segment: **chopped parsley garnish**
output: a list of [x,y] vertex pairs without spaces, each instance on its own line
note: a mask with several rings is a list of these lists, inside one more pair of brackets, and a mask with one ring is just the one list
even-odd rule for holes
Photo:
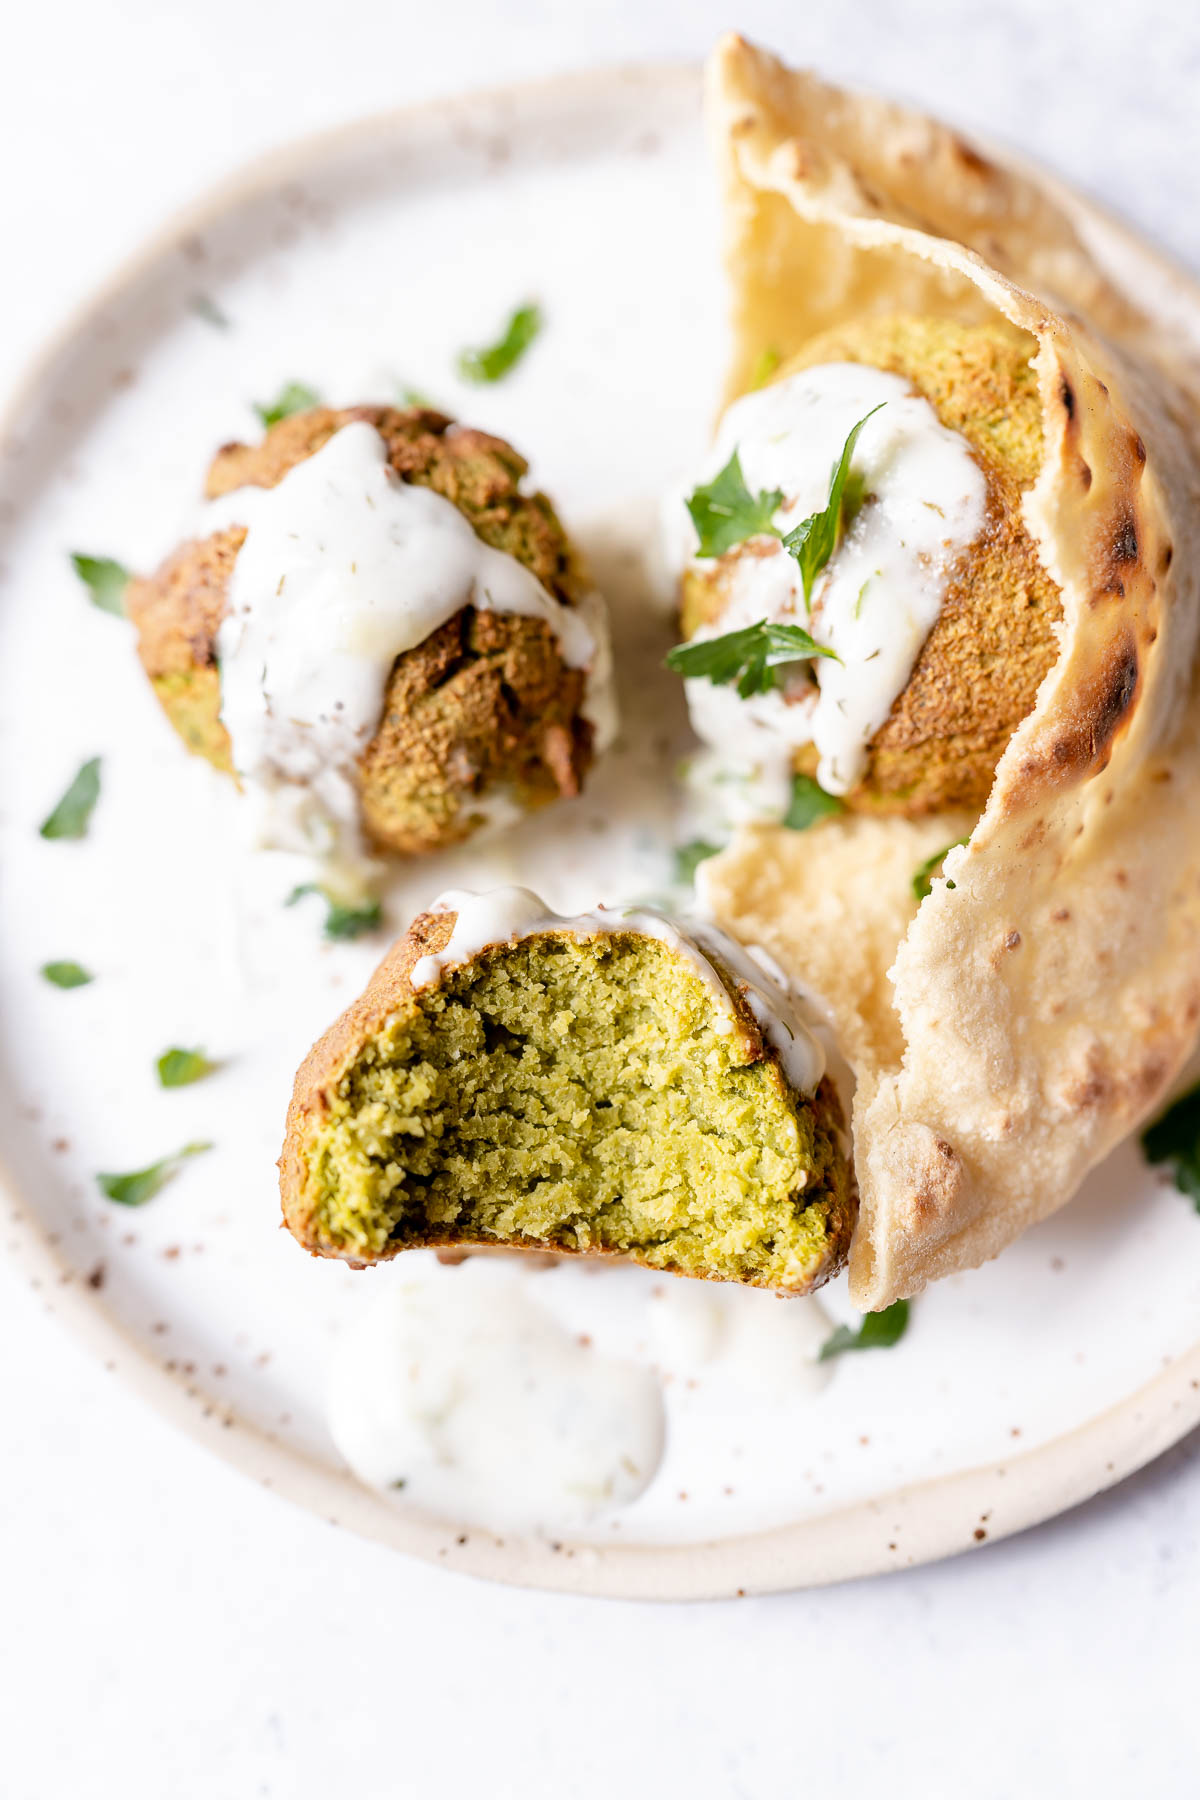
[[404,407],[440,412],[442,410],[423,390],[401,383],[398,388],[399,397]]
[[231,326],[230,319],[209,295],[201,292],[194,295],[188,303],[191,311],[199,318],[214,328],[222,331],[229,330]]
[[101,610],[119,617],[125,616],[124,598],[126,589],[131,579],[130,573],[123,565],[111,558],[96,558],[73,552],[70,559],[74,570],[88,590],[92,604]]
[[127,1206],[140,1206],[152,1199],[175,1174],[183,1161],[213,1148],[210,1142],[199,1141],[187,1144],[178,1152],[140,1170],[124,1174],[97,1173],[96,1182],[107,1198],[119,1204]]
[[164,1088],[173,1088],[188,1085],[203,1078],[214,1070],[215,1066],[200,1049],[188,1049],[173,1047],[163,1053],[156,1061],[156,1068],[160,1085]]
[[788,809],[780,823],[787,828],[796,831],[806,830],[822,818],[842,812],[845,805],[839,798],[825,791],[813,777],[798,772],[792,778],[792,792]]
[[707,678],[716,686],[736,681],[739,695],[743,698],[766,692],[776,684],[778,666],[820,655],[841,661],[834,650],[818,644],[804,627],[763,620],[740,630],[675,646],[666,657],[666,666],[686,678]]
[[70,960],[50,961],[42,966],[40,972],[44,979],[60,989],[72,989],[86,985],[93,981],[93,975],[78,963]]
[[860,618],[865,597],[872,581],[878,578],[881,572],[877,570],[862,583],[855,603],[853,615],[856,621]]
[[756,360],[751,376],[750,386],[751,390],[758,390],[767,384],[778,368],[782,360],[779,350],[772,346],[763,349]]
[[[940,869],[945,858],[952,849],[966,845],[969,837],[964,837],[940,850],[922,862],[912,876],[912,891],[915,899],[921,901],[930,896],[932,889],[932,880]],[[947,887],[952,889],[955,885],[954,881],[947,881]]]
[[714,559],[754,535],[779,535],[772,522],[774,514],[783,501],[782,490],[760,491],[755,497],[747,488],[741,467],[739,452],[735,449],[726,465],[709,484],[696,487],[685,503],[699,537],[697,556]]
[[674,871],[675,879],[679,884],[689,885],[694,881],[697,868],[704,861],[720,853],[721,846],[698,838],[676,848],[674,852]]
[[318,894],[326,901],[327,911],[324,927],[324,937],[337,941],[349,941],[378,928],[382,921],[382,909],[379,901],[369,901],[358,907],[348,906],[336,900],[326,889],[315,883],[306,883],[294,888],[285,905],[290,906],[309,894]]
[[274,401],[268,404],[254,403],[254,409],[263,425],[268,428],[287,418],[321,404],[320,396],[315,390],[300,382],[293,381],[284,385]]
[[65,793],[40,828],[40,835],[46,839],[79,839],[86,835],[91,814],[100,793],[100,758],[93,758],[83,764]]
[[827,1361],[848,1351],[892,1348],[903,1336],[907,1328],[909,1317],[909,1301],[900,1300],[881,1311],[865,1315],[857,1330],[844,1325],[837,1327],[820,1349],[818,1361]]
[[1191,1200],[1196,1210],[1200,1213],[1200,1085],[1180,1097],[1142,1135],[1141,1142],[1146,1159],[1153,1164],[1167,1164],[1176,1187]]
[[784,548],[795,558],[800,570],[806,606],[810,606],[813,584],[831,558],[840,541],[844,526],[846,488],[854,449],[863,426],[887,403],[880,403],[854,425],[846,440],[839,460],[832,471],[829,497],[824,509],[809,516],[783,537]]
[[476,384],[492,383],[501,380],[515,368],[542,329],[543,321],[540,308],[533,302],[521,306],[512,313],[502,337],[491,345],[465,349],[458,357],[458,372],[463,379]]

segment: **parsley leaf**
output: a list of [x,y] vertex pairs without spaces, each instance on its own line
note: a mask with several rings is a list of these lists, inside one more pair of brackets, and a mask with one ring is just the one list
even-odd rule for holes
[[1189,1198],[1200,1213],[1200,1085],[1178,1098],[1142,1135],[1141,1142],[1146,1159],[1153,1164],[1169,1164],[1172,1178],[1179,1191]]
[[718,854],[722,847],[704,840],[695,839],[675,848],[674,854],[674,877],[678,883],[686,885],[694,882],[696,871],[700,863]]
[[198,291],[188,302],[189,308],[193,314],[214,328],[223,331],[231,329],[231,321],[210,295]]
[[463,379],[476,384],[494,383],[508,375],[516,366],[542,329],[543,321],[540,307],[531,302],[517,308],[511,315],[502,337],[491,345],[465,349],[458,357],[458,372]]
[[415,387],[402,383],[398,387],[398,394],[403,407],[438,412],[443,411],[424,391]]
[[90,983],[94,978],[92,974],[76,962],[68,960],[48,962],[42,966],[40,972],[44,979],[61,989],[73,989]]
[[846,1352],[893,1347],[903,1336],[907,1328],[909,1317],[909,1301],[900,1300],[880,1312],[866,1314],[857,1330],[844,1325],[837,1327],[820,1349],[818,1361],[826,1361]]
[[763,349],[756,360],[751,376],[750,387],[752,391],[760,389],[768,383],[780,365],[782,358],[779,350],[772,345]]
[[40,827],[40,835],[46,839],[79,839],[86,835],[91,814],[100,793],[100,758],[93,758],[83,764],[61,799]]
[[111,558],[95,558],[79,553],[72,553],[71,562],[76,573],[87,588],[93,605],[99,609],[118,617],[125,616],[124,595],[131,578],[130,573],[123,565]]
[[782,490],[760,491],[757,496],[752,496],[746,485],[740,463],[739,451],[735,448],[728,462],[709,484],[698,486],[685,503],[698,535],[699,545],[696,554],[703,558],[719,557],[734,546],[755,535],[779,535],[772,523],[773,515],[783,501]]
[[295,888],[285,903],[289,907],[307,895],[318,894],[326,900],[327,912],[324,927],[324,937],[337,941],[349,941],[378,928],[382,920],[382,909],[379,901],[369,901],[358,907],[351,907],[337,901],[326,889],[315,883],[305,883]]
[[812,776],[798,773],[792,776],[792,792],[788,809],[780,823],[785,827],[797,831],[806,830],[822,818],[842,812],[845,804],[838,798],[826,792]]
[[320,396],[315,390],[300,382],[292,381],[284,385],[273,402],[266,404],[254,403],[254,409],[263,425],[268,428],[293,415],[321,404]]
[[[932,889],[932,879],[940,869],[945,858],[953,848],[965,846],[970,839],[963,837],[933,854],[919,865],[912,878],[912,889],[915,900],[921,901],[930,896]],[[946,885],[952,889],[955,884],[949,880]]]
[[715,686],[737,681],[738,694],[743,698],[766,692],[777,683],[776,667],[819,655],[841,660],[832,649],[819,645],[803,627],[760,620],[754,625],[732,632],[675,646],[666,657],[666,666],[686,678],[708,678]]
[[212,1148],[211,1143],[201,1141],[187,1144],[178,1152],[140,1170],[124,1174],[97,1173],[96,1182],[107,1198],[121,1205],[140,1206],[153,1198],[176,1172],[183,1161]]
[[160,1085],[164,1088],[173,1088],[188,1085],[203,1078],[214,1070],[215,1066],[200,1049],[190,1050],[172,1046],[156,1060],[156,1068]]
[[854,425],[846,440],[839,460],[832,471],[829,498],[824,509],[807,517],[783,537],[784,548],[795,558],[800,570],[806,606],[810,606],[813,584],[836,550],[843,531],[845,493],[854,449],[863,426],[887,403],[880,403]]

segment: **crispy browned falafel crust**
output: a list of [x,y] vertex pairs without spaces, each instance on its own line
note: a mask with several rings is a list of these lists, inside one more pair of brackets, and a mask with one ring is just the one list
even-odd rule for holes
[[[869,364],[906,378],[932,406],[943,424],[965,436],[988,480],[986,525],[949,583],[941,612],[891,713],[870,744],[866,775],[846,800],[853,809],[916,814],[958,806],[983,808],[998,760],[1017,726],[1032,709],[1039,685],[1058,655],[1056,627],[1062,616],[1061,596],[1022,520],[1021,497],[1036,479],[1042,452],[1041,408],[1030,340],[1007,325],[963,326],[944,320],[891,315],[854,322],[819,335],[780,369],[775,380],[817,364],[847,361]],[[711,573],[689,573],[684,580],[682,621],[685,636],[719,615],[726,601],[721,562]],[[815,775],[817,752],[807,745],[796,755],[796,769]]]
[[[525,810],[578,792],[592,754],[592,728],[580,715],[585,683],[583,672],[565,667],[554,632],[543,620],[465,609],[396,661],[387,685],[382,720],[360,763],[363,828],[373,845],[384,852],[419,853],[469,837],[488,798],[500,790]],[[507,442],[428,410],[363,406],[345,409],[316,408],[279,422],[258,445],[228,444],[218,452],[207,475],[206,496],[213,499],[245,486],[272,487],[345,425],[358,420],[374,425],[385,443],[391,467],[405,480],[431,488],[456,505],[483,541],[518,558],[562,604],[577,604],[588,589],[586,574],[545,495],[520,491],[528,465]],[[179,546],[150,578],[132,583],[127,599],[142,662],[172,723],[189,748],[226,772],[232,770],[229,738],[221,720],[216,641],[245,528],[235,527]]]

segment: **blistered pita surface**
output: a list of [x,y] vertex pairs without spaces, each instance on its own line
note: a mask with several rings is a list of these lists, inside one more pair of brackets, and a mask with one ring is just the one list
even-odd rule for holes
[[719,917],[830,993],[858,1081],[853,1136],[863,1206],[849,1264],[855,1302],[876,1309],[942,1275],[979,1264],[1070,1198],[1087,1170],[1159,1102],[1195,1041],[1200,1007],[1200,749],[1194,681],[1200,483],[1188,419],[1197,410],[1193,372],[1177,347],[1101,274],[1052,194],[976,152],[948,129],[893,105],[836,91],[731,37],[709,65],[709,111],[725,188],[736,341],[730,390],[740,392],[765,347],[786,356],[815,331],[862,312],[924,311],[969,321],[1002,315],[1031,335],[1045,414],[1045,464],[1026,502],[1027,521],[1064,599],[1061,654],[1001,760],[983,817],[920,909],[903,883],[923,857],[963,834],[962,819],[832,821],[800,837],[779,828],[746,831],[706,869],[706,892]]

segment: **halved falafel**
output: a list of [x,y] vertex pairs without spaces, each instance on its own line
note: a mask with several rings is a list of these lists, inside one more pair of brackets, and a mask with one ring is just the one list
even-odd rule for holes
[[658,915],[625,912],[559,920],[522,889],[487,896],[447,896],[441,908],[421,915],[381,965],[365,993],[318,1043],[297,1075],[280,1167],[284,1221],[307,1250],[363,1266],[420,1245],[483,1246],[623,1257],[667,1272],[802,1293],[824,1282],[843,1262],[855,1214],[855,1186],[843,1144],[841,1109],[818,1048],[773,977],[720,933],[675,926]]
[[[593,725],[586,712],[586,670],[566,664],[559,639],[544,619],[467,605],[392,662],[377,728],[358,759],[356,777],[363,833],[371,848],[400,854],[426,851],[463,840],[501,803],[523,811],[578,792],[595,749]],[[455,506],[483,543],[516,559],[557,603],[578,608],[589,592],[586,573],[545,495],[522,491],[527,462],[506,442],[429,410],[363,406],[345,409],[317,408],[280,421],[258,445],[230,444],[219,451],[209,471],[205,493],[211,501],[244,489],[272,489],[346,426],[364,422],[380,434],[390,471],[403,482],[431,490]],[[234,760],[223,713],[217,641],[246,527],[235,523],[183,544],[148,578],[131,584],[126,607],[137,629],[140,658],[172,723],[189,748],[223,770],[232,772]]]
[[[1036,479],[1042,456],[1042,419],[1031,339],[1005,324],[966,326],[933,317],[885,315],[855,321],[822,334],[774,372],[771,385],[823,365],[860,362],[903,378],[933,409],[942,425],[962,436],[985,477],[987,497],[983,529],[949,574],[940,611],[886,720],[870,738],[864,771],[843,799],[851,808],[912,814],[953,807],[983,807],[998,760],[1017,725],[1031,711],[1038,687],[1055,660],[1062,598],[1023,522],[1022,497]],[[741,559],[758,554],[762,540],[751,540],[711,562],[690,563],[681,580],[681,612],[684,637],[721,621]],[[818,757],[814,746],[803,745],[792,759],[797,772],[817,773]]]

